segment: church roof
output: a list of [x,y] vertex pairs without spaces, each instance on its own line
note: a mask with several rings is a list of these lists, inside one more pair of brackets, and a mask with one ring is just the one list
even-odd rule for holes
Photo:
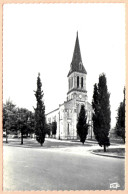
[[70,71],[69,70],[68,77],[71,73],[75,72],[78,72],[87,74],[87,73],[83,65],[81,55],[79,43],[78,33],[77,31],[77,35],[75,45],[73,56],[71,64]]

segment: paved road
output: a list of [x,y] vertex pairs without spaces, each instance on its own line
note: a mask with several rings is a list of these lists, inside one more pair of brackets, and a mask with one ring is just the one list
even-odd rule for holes
[[[41,148],[37,143],[29,142],[27,145],[26,141],[24,146],[20,146],[17,142],[9,143],[8,145],[4,145],[4,151],[3,155],[4,159],[3,161],[4,169],[4,179],[3,184],[4,190],[8,190],[12,191],[17,190],[106,190],[110,189],[110,183],[118,182],[120,185],[120,189],[124,189],[124,164],[125,160],[123,159],[111,158],[99,156],[91,154],[88,150],[82,153],[68,151],[75,148],[78,151],[83,149],[82,145],[76,144],[67,144],[59,142],[59,144],[54,142],[46,141],[44,147]],[[87,146],[85,144],[85,149],[91,147],[88,143]],[[34,145],[32,148],[32,143]]]

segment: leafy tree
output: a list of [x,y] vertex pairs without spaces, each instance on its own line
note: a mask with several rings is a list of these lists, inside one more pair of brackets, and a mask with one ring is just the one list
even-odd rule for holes
[[35,118],[34,113],[33,113],[30,111],[28,111],[28,115],[27,126],[27,136],[29,132],[29,134],[30,134],[34,133],[35,125]]
[[47,124],[46,122],[45,129],[45,134],[47,134],[50,138],[51,130],[51,123]]
[[117,118],[116,127],[115,128],[116,134],[122,138],[125,144],[125,88],[124,90],[124,99],[122,103],[121,101],[119,108],[118,107]]
[[29,123],[28,125],[29,111],[27,109],[23,108],[19,108],[17,114],[17,132],[18,130],[21,134],[21,146],[23,143],[23,136],[26,134],[28,134],[29,125],[28,127]]
[[78,119],[77,128],[77,132],[80,138],[80,141],[84,144],[85,141],[88,133],[89,124],[88,126],[87,122],[87,118],[85,108],[83,104],[81,107],[81,108]]
[[6,143],[8,143],[8,135],[10,132],[15,130],[16,128],[16,114],[17,110],[15,105],[14,105],[10,99],[4,104],[3,105],[3,130],[7,131],[6,132]]
[[99,76],[99,80],[98,87],[95,83],[94,88],[94,92],[93,96],[92,105],[94,111],[93,116],[93,128],[95,136],[96,139],[101,147],[104,146],[104,152],[106,152],[106,146],[110,146],[109,135],[110,128],[110,124],[111,118],[110,119],[111,114],[110,109],[110,103],[109,101],[110,95],[108,91],[107,86],[106,78],[104,74],[103,74]]
[[45,118],[45,108],[43,100],[42,101],[43,95],[44,95],[42,90],[41,89],[42,85],[40,77],[40,74],[38,74],[37,81],[37,90],[35,91],[35,95],[37,103],[37,105],[35,109],[35,129],[36,139],[41,145],[42,146],[45,140],[45,129],[46,125]]
[[8,100],[4,105],[3,103],[3,130],[6,130],[6,142],[8,142],[8,134],[14,133],[16,134],[20,132],[21,134],[21,144],[23,144],[23,136],[28,134],[34,132],[34,116],[32,112],[24,108],[17,108],[16,105],[13,104],[12,101]]

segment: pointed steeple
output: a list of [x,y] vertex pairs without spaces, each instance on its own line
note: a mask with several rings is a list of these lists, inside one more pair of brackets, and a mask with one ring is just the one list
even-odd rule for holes
[[78,32],[77,33],[75,45],[73,56],[72,60],[72,64],[75,64],[76,65],[80,62],[82,62],[81,54],[80,49],[79,43]]
[[73,56],[71,64],[70,70],[68,74],[68,76],[73,72],[79,72],[87,74],[85,73],[87,73],[82,63],[81,53],[80,50],[79,41],[78,34],[78,30],[77,33],[75,45]]

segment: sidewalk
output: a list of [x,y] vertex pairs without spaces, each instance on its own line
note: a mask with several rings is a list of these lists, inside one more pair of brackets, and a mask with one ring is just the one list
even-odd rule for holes
[[94,151],[91,151],[91,153],[97,155],[101,156],[110,157],[118,158],[125,159],[125,156],[122,156],[111,153],[106,153],[108,152],[102,153],[98,153]]

